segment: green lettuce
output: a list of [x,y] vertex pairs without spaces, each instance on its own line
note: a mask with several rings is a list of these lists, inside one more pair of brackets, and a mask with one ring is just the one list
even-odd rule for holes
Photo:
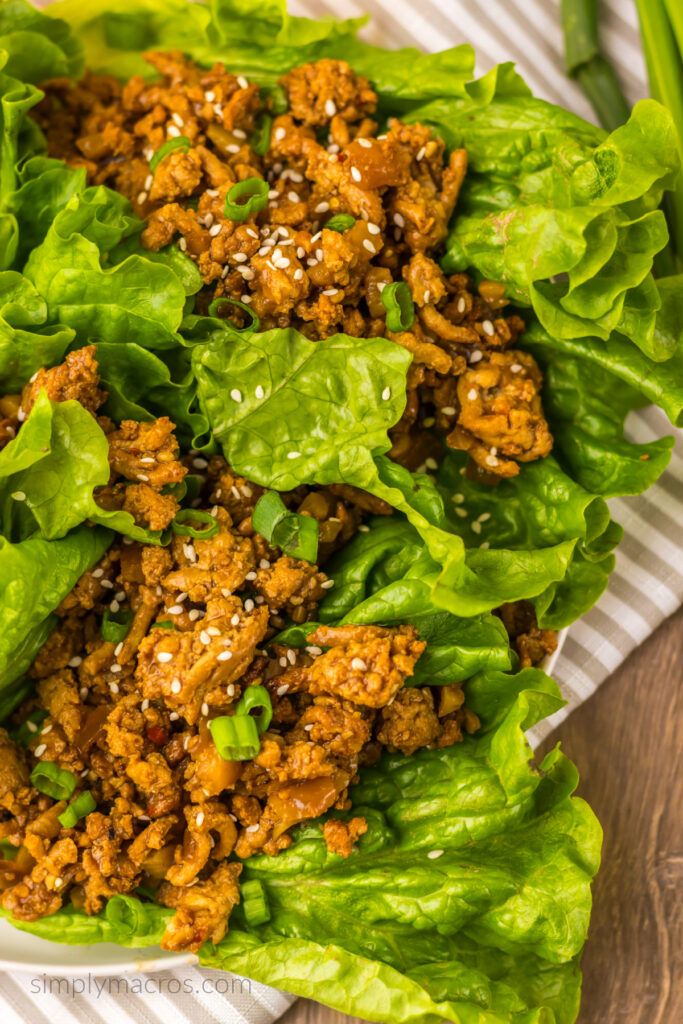
[[14,544],[4,537],[0,537],[0,691],[3,696],[28,668],[56,622],[53,612],[60,602],[71,590],[81,575],[98,560],[110,544],[113,536],[109,531],[82,525],[61,540],[49,541],[35,537]]
[[[575,769],[557,748],[536,769],[523,730],[562,705],[556,685],[536,669],[512,675],[493,671],[481,672],[467,684],[468,704],[481,717],[482,730],[452,747],[411,756],[385,755],[377,767],[364,770],[352,792],[353,814],[363,814],[370,827],[348,861],[327,851],[318,822],[297,828],[292,846],[275,858],[256,856],[245,863],[242,880],[259,879],[264,886],[271,915],[269,923],[249,929],[239,906],[234,912],[229,933],[217,946],[208,943],[199,951],[200,964],[237,972],[298,994],[312,996],[346,1012],[393,1024],[436,1024],[444,1020],[465,1024],[571,1024],[577,1013],[580,982],[578,958],[588,924],[591,879],[599,864],[600,829],[589,807],[571,795],[578,781]],[[131,897],[114,897],[103,914],[90,918],[70,906],[37,922],[11,922],[43,938],[80,944],[107,941],[136,946],[158,942],[172,911]]]
[[19,434],[0,452],[0,533],[9,540],[20,541],[35,536],[48,540],[62,538],[72,529],[87,520],[110,528],[125,536],[148,543],[161,543],[161,533],[137,526],[131,514],[123,511],[105,511],[96,504],[93,495],[94,488],[108,483],[110,475],[108,439],[95,419],[78,401],[52,402],[42,390]]
[[14,271],[0,272],[0,385],[5,393],[18,392],[36,371],[42,366],[49,366],[60,362],[76,333],[68,327],[47,324],[47,303],[27,278]]

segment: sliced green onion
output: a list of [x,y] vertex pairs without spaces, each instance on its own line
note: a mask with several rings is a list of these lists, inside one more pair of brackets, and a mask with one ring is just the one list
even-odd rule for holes
[[384,287],[381,293],[381,299],[386,311],[386,325],[389,330],[397,333],[407,330],[413,325],[415,317],[414,305],[409,288],[405,282],[395,282]]
[[11,739],[25,747],[29,746],[30,742],[39,730],[49,712],[42,708],[37,708],[29,714],[25,720],[18,727],[7,731]]
[[215,317],[219,316],[218,310],[220,309],[221,305],[230,304],[238,307],[248,314],[249,322],[241,328],[231,324],[236,331],[258,331],[260,328],[260,319],[247,304],[231,298],[227,296],[222,296],[211,303],[208,310],[209,316]]
[[66,800],[72,795],[77,783],[77,777],[69,771],[62,769],[54,762],[39,762],[32,771],[30,777],[30,782],[39,792],[58,800]]
[[96,808],[97,804],[90,791],[84,791],[78,795],[74,801],[57,817],[63,827],[68,828],[74,827],[79,820],[89,814]]
[[189,138],[185,136],[179,136],[166,140],[162,145],[154,154],[149,162],[150,171],[154,174],[159,163],[175,149],[182,148],[186,151],[190,149],[192,144]]
[[224,211],[225,216],[234,221],[242,221],[252,214],[267,207],[269,187],[268,183],[262,179],[255,177],[250,177],[232,186],[226,196]]
[[262,709],[262,713],[255,716],[250,716],[256,723],[258,734],[263,734],[267,729],[272,719],[272,706],[270,696],[266,688],[260,685],[253,685],[248,687],[236,707],[235,717],[249,715],[251,711],[256,708]]
[[0,859],[12,861],[16,858],[19,848],[14,846],[6,839],[0,839]]
[[104,613],[101,625],[101,633],[103,640],[115,643],[122,642],[127,636],[134,614],[131,610],[123,610],[115,613],[108,608]]
[[255,507],[252,516],[253,529],[272,544],[291,556],[315,563],[318,550],[318,521],[312,517],[301,515],[288,511],[278,493],[272,490],[261,497]]
[[256,720],[248,715],[237,715],[233,716],[221,716],[213,719],[208,725],[216,748],[219,755],[223,760],[232,761],[250,760],[257,755],[260,749],[260,743]]
[[134,890],[135,894],[143,897],[151,901],[155,902],[156,898],[155,893],[152,889],[146,886],[142,885],[137,885]]
[[354,217],[349,214],[343,213],[339,213],[330,218],[324,225],[325,228],[339,232],[342,232],[352,227],[356,221]]
[[[217,535],[220,531],[219,525],[215,518],[206,512],[194,509],[181,509],[176,515],[171,524],[171,528],[176,535],[189,536],[195,539],[209,539]],[[197,529],[185,524],[189,522],[201,522],[209,524],[206,529]]]
[[173,621],[169,620],[165,620],[156,622],[152,623],[152,628],[174,629],[175,625]]
[[271,917],[265,889],[260,880],[251,880],[242,883],[240,890],[241,902],[244,915],[248,925],[255,926],[267,922]]
[[270,146],[271,133],[273,118],[268,114],[264,114],[261,118],[259,124],[250,141],[250,145],[253,151],[260,155],[265,155]]
[[289,108],[288,96],[284,88],[278,84],[271,88],[268,93],[268,100],[269,106],[272,112],[277,115],[286,113]]

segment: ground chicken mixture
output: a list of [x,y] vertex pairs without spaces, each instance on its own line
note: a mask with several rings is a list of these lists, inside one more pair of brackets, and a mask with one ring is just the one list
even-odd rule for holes
[[[55,402],[75,399],[96,418],[108,435],[111,481],[94,495],[102,507],[128,510],[139,524],[163,530],[176,518],[180,504],[166,489],[192,473],[201,479],[197,515],[210,516],[213,535],[207,539],[173,533],[169,546],[136,543],[120,536],[56,609],[59,621],[28,671],[37,688],[0,731],[0,837],[19,850],[15,858],[0,861],[1,905],[22,921],[56,912],[67,901],[93,915],[115,894],[136,893],[175,910],[161,944],[169,950],[196,950],[205,940],[220,941],[239,896],[241,861],[255,853],[277,854],[291,843],[291,827],[330,811],[350,811],[349,787],[357,780],[359,768],[376,762],[383,748],[409,754],[423,747],[447,747],[478,728],[478,717],[466,707],[461,685],[413,687],[409,682],[425,645],[411,626],[312,626],[304,650],[278,644],[275,637],[286,623],[314,621],[318,604],[333,583],[319,566],[284,554],[255,532],[250,518],[263,489],[236,475],[222,457],[181,456],[170,420],[113,424],[98,413],[107,396],[100,386],[94,345],[72,352],[60,366],[40,370],[19,395],[2,400],[6,432],[17,433],[42,389]],[[391,509],[351,487],[303,488],[281,495],[291,509],[319,520],[319,564],[363,526],[365,515]],[[235,718],[245,695],[264,694],[273,714],[252,759],[230,760],[221,755],[209,726],[217,717]],[[347,858],[367,828],[364,818],[333,815],[321,826],[328,850]],[[66,771],[75,788],[66,800],[47,795],[29,780],[37,764]],[[59,822],[67,807],[89,793],[93,808],[73,824]],[[127,624],[117,642],[103,635],[112,617]]]
[[[66,80],[48,82],[36,116],[46,135],[50,154],[87,171],[89,183],[108,185],[128,197],[145,223],[141,244],[153,252],[174,243],[197,265],[205,286],[197,298],[196,311],[205,313],[211,301],[223,296],[240,302],[257,316],[263,328],[293,326],[314,340],[342,331],[354,337],[388,337],[412,352],[406,412],[392,433],[393,457],[412,470],[428,465],[444,438],[448,446],[470,453],[470,472],[491,483],[518,474],[520,464],[548,455],[553,445],[541,404],[542,376],[533,358],[516,346],[525,324],[518,315],[503,316],[504,287],[484,280],[476,288],[467,274],[444,275],[438,264],[468,162],[464,148],[446,154],[443,141],[424,125],[391,119],[378,135],[377,98],[369,83],[342,61],[326,60],[298,67],[283,76],[277,98],[218,63],[206,71],[176,52],[146,54],[159,77],[151,83],[136,75],[123,86],[113,77],[88,75],[78,85]],[[263,189],[259,208],[237,220],[226,214],[226,201],[237,184],[251,180]],[[413,307],[406,319],[388,318],[382,291],[398,282],[406,283]],[[217,312],[243,325],[248,314],[225,302]],[[156,162],[155,155],[170,142],[177,146]]]

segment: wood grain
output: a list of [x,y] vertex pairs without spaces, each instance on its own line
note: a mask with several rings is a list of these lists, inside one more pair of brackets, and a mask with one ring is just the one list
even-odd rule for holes
[[[589,801],[604,827],[603,865],[594,886],[594,913],[583,961],[584,991],[579,1024],[679,1024],[683,1019],[683,742],[683,712],[679,695],[683,673],[683,609],[667,621],[621,668],[544,743],[545,750],[560,739],[565,752],[578,764],[582,775],[579,794]],[[299,1000],[282,1020],[282,1024],[363,1024],[358,1020],[306,1000]]]

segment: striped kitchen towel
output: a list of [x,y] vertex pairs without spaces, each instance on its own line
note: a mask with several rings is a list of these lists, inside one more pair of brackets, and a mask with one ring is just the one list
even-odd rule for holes
[[[613,517],[626,529],[608,591],[589,614],[572,626],[554,672],[568,702],[567,707],[535,729],[532,738],[536,744],[577,705],[586,700],[612,671],[669,615],[683,603],[683,433],[679,432],[678,444],[667,472],[645,496],[611,501]],[[578,87],[564,77],[559,0],[289,0],[290,12],[300,15],[350,17],[368,12],[372,18],[361,34],[371,42],[394,48],[411,44],[429,52],[463,42],[472,42],[477,52],[479,74],[501,61],[513,59],[534,93],[592,120],[592,111]],[[142,986],[139,975],[95,979],[82,976],[67,979],[35,974],[0,974],[0,1020],[5,1024],[112,1024],[270,1024],[290,1006],[294,999],[260,985],[188,966],[142,976],[149,987]],[[631,102],[647,95],[645,67],[639,43],[637,20],[633,0],[605,0],[603,40]],[[630,416],[627,426],[632,440],[641,442],[672,432],[664,416],[652,408]]]

